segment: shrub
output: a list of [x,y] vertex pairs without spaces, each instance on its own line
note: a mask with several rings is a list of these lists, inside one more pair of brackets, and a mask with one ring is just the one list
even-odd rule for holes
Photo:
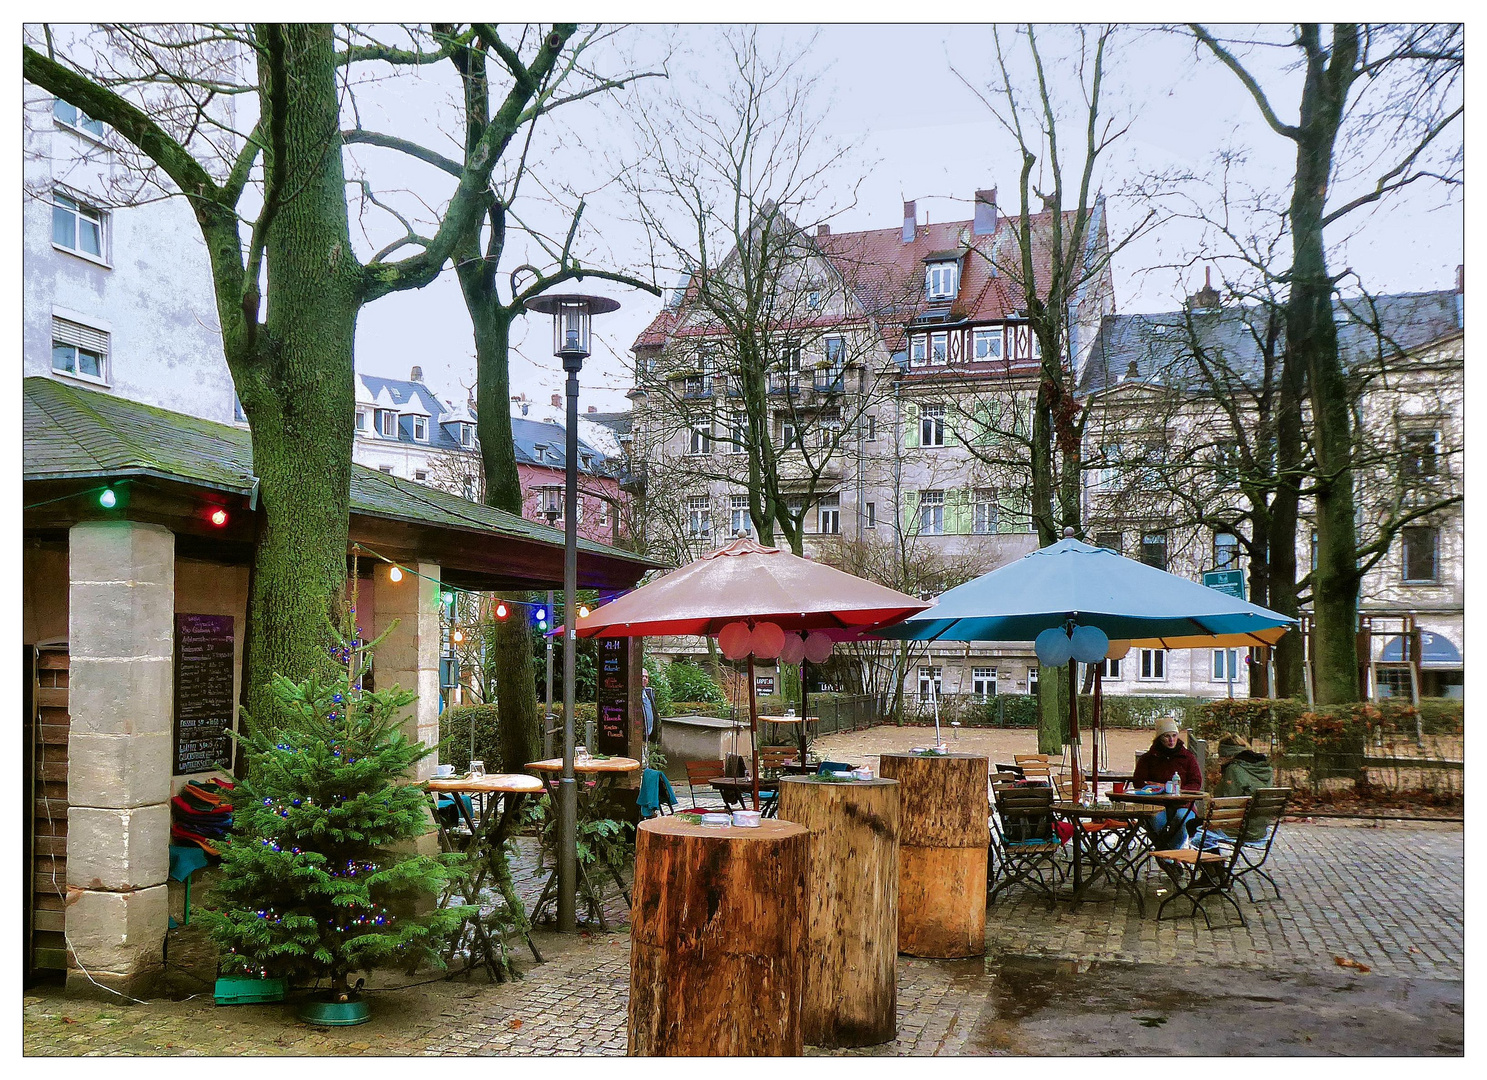
[[[703,716],[719,718],[728,718],[732,713],[731,707],[725,702],[675,701],[670,704],[670,710],[664,715],[673,716]],[[746,719],[746,709],[741,711]]]
[[1464,735],[1464,701],[1460,699],[1440,698],[1421,698],[1419,709],[1423,733],[1431,735]]
[[667,675],[671,692],[670,696],[675,700],[694,702],[724,702],[725,696],[720,686],[701,667],[689,662],[675,662],[668,668]]
[[[498,739],[498,707],[494,704],[473,704],[469,705],[453,705],[446,708],[439,718],[439,762],[454,765],[457,772],[467,771],[472,756],[485,762],[488,771],[494,771],[498,766],[501,752]],[[471,754],[471,725],[473,721],[474,727],[474,739],[475,753]]]
[[671,665],[663,664],[657,657],[645,657],[644,666],[650,677],[650,687],[654,693],[657,710],[660,716],[672,715],[669,711],[674,696],[666,668]]
[[1221,699],[1206,701],[1198,709],[1194,729],[1200,737],[1212,740],[1227,732],[1233,732],[1249,740],[1269,736],[1280,728],[1291,724],[1309,708],[1303,700],[1289,698],[1285,699]]

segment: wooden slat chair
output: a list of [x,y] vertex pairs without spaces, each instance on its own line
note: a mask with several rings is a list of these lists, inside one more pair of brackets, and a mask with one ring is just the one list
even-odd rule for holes
[[999,893],[1016,884],[1023,884],[1046,896],[1050,910],[1054,906],[1055,888],[1064,878],[1058,857],[1062,847],[1053,830],[1052,806],[1055,796],[1051,787],[998,784],[993,787],[993,797],[996,814],[992,828],[988,859],[988,903],[993,902]]
[[[720,793],[710,785],[711,778],[724,776],[724,763],[720,760],[714,761],[689,761],[685,763],[692,809],[697,812],[727,812],[728,808]],[[718,801],[705,804],[699,800],[699,796],[709,791],[718,797]]]
[[1192,906],[1190,917],[1203,916],[1206,926],[1212,928],[1211,919],[1202,905],[1208,897],[1216,895],[1231,905],[1239,916],[1240,926],[1248,926],[1244,914],[1231,894],[1240,845],[1234,845],[1226,852],[1210,850],[1209,833],[1220,833],[1226,836],[1241,836],[1251,815],[1252,799],[1248,796],[1210,800],[1207,813],[1195,838],[1195,846],[1183,849],[1151,851],[1147,856],[1161,867],[1175,885],[1176,891],[1164,899],[1158,909],[1158,921],[1169,903],[1180,897],[1187,899]]
[[[1291,788],[1255,788],[1250,797],[1252,801],[1249,820],[1241,836],[1248,837],[1238,844],[1239,859],[1233,877],[1242,886],[1250,902],[1258,902],[1245,877],[1254,874],[1268,882],[1275,893],[1275,899],[1280,899],[1280,890],[1273,876],[1263,868],[1270,853],[1292,792]],[[1208,835],[1207,840],[1210,850],[1225,854],[1235,843],[1229,835]]]
[[1043,754],[1026,755],[1014,754],[1015,766],[1022,771],[1024,779],[1045,782],[1053,789],[1057,800],[1062,800],[1065,796],[1062,784],[1062,762],[1054,759],[1051,755]]
[[[759,746],[759,766],[761,779],[778,778],[783,772],[785,763],[795,761],[799,756],[798,747],[787,745]],[[777,811],[779,794],[777,789],[774,793],[760,793],[760,802],[758,808],[765,816],[771,816]]]

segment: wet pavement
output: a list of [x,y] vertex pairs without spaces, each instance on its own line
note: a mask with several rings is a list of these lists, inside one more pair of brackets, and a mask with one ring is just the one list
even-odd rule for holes
[[[1409,823],[1384,826],[1335,822],[1287,822],[1271,862],[1284,898],[1244,906],[1250,926],[1204,928],[1202,920],[1142,917],[1130,899],[1048,908],[1032,897],[1015,895],[989,908],[986,958],[947,962],[899,957],[897,1039],[878,1046],[806,1053],[857,1056],[1002,1055],[1455,1055],[1463,1048],[1464,833],[1460,826]],[[394,973],[374,983],[372,1023],[327,1032],[296,1022],[290,1005],[215,1007],[205,989],[210,953],[188,935],[173,931],[171,961],[195,998],[132,1006],[32,992],[23,1001],[23,1050],[29,1055],[624,1055],[630,946],[623,901],[615,894],[606,908],[617,929],[580,937],[538,934],[546,964],[521,956],[525,977],[500,985],[474,974],[398,988],[408,980]],[[531,902],[545,877],[528,857],[517,870],[518,887]]]

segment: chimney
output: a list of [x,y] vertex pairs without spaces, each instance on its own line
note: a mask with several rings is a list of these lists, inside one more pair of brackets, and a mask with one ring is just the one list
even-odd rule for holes
[[816,234],[818,238],[829,236],[831,231],[829,224],[821,223],[817,227],[817,232]]
[[421,384],[423,375],[422,374],[421,366],[416,365],[411,368],[410,377],[410,381]]
[[1220,300],[1220,294],[1211,286],[1211,267],[1205,267],[1205,284],[1203,288],[1188,298],[1188,307],[1193,310],[1217,310],[1221,307]]
[[997,188],[988,190],[976,190],[975,197],[973,228],[973,235],[978,236],[995,234],[998,218],[997,201]]
[[1139,370],[1137,361],[1133,358],[1129,363],[1127,371],[1123,381],[1139,378]]
[[904,209],[902,242],[906,244],[913,243],[916,238],[916,224],[917,220],[916,201],[904,201]]
[[560,408],[562,404],[561,395],[560,393],[554,392],[551,396],[551,403],[554,408]]
[[597,407],[593,405],[589,405],[587,408],[587,412],[591,414],[598,412]]
[[1459,294],[1464,294],[1464,264],[1458,264],[1456,275],[1456,292]]

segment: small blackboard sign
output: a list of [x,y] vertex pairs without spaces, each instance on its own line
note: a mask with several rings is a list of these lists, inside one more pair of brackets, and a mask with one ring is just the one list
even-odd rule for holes
[[596,750],[601,753],[623,756],[630,755],[629,722],[629,639],[602,638],[597,640],[598,650],[598,729],[596,735]]
[[229,735],[233,721],[234,629],[232,616],[176,613],[174,752],[174,774],[185,774],[230,767],[231,751]]

